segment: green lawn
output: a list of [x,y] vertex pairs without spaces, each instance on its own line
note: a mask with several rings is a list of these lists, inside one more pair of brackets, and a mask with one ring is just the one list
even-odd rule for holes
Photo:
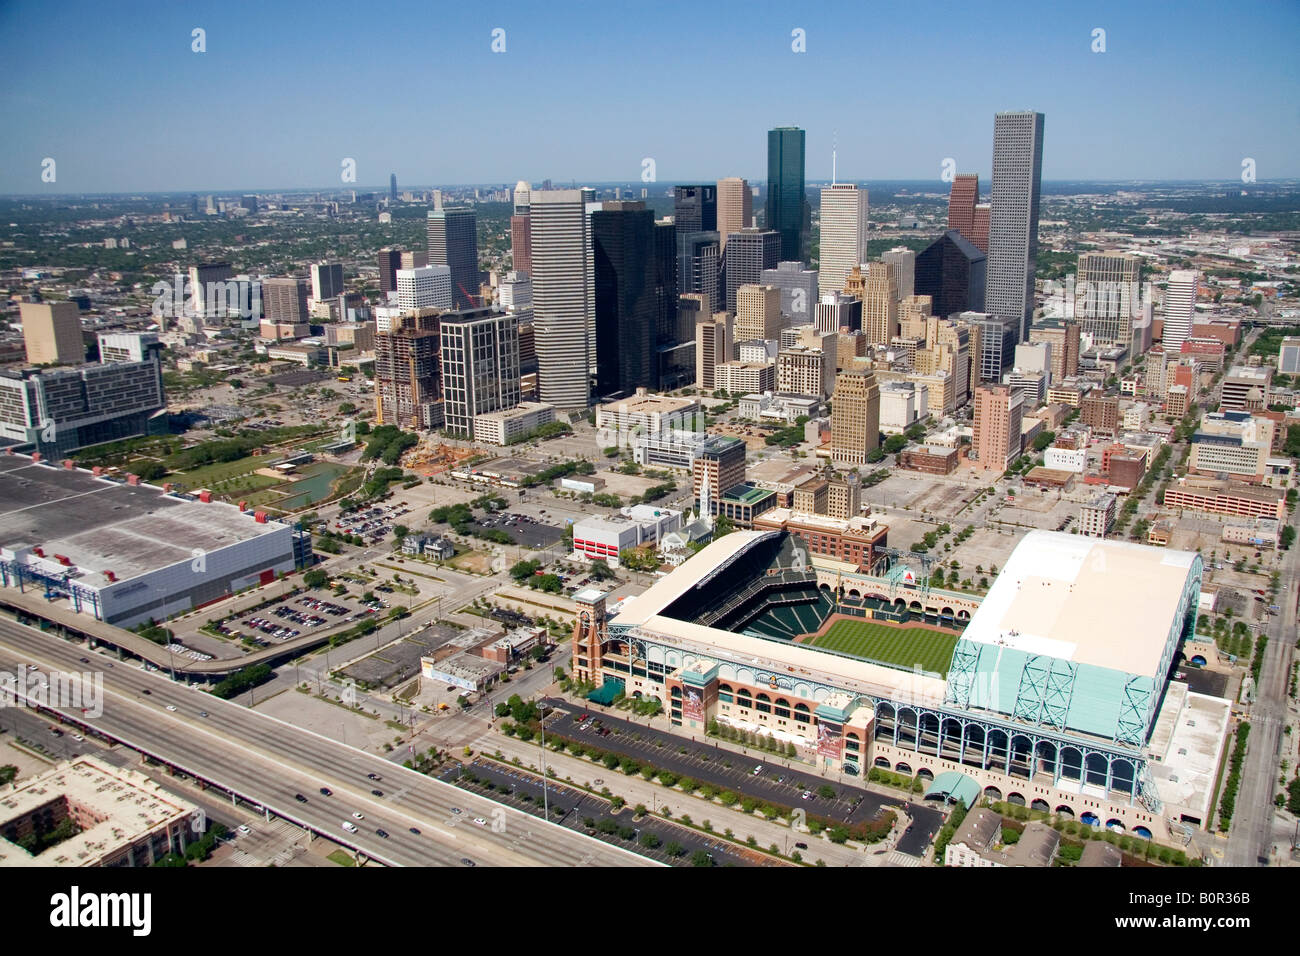
[[946,677],[953,651],[959,635],[955,633],[943,633],[925,628],[903,627],[873,621],[857,620],[841,620],[834,623],[825,635],[808,641],[811,645],[910,669],[918,663],[922,670],[936,672]]

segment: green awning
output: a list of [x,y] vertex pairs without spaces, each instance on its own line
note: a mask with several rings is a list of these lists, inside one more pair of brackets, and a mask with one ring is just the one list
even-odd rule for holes
[[587,695],[587,699],[595,703],[606,706],[610,705],[618,695],[625,693],[625,683],[620,679],[606,678],[605,682],[599,687]]
[[979,784],[968,775],[955,771],[946,771],[935,778],[924,793],[924,798],[929,799],[932,795],[944,797],[949,800],[963,802],[968,810],[972,808],[982,792]]

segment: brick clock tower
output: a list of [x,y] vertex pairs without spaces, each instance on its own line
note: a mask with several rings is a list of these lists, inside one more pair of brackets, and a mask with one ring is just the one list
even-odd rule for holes
[[577,607],[575,626],[572,643],[573,649],[572,669],[575,679],[592,682],[598,686],[604,682],[600,663],[602,652],[602,644],[606,637],[606,593],[592,588],[586,588],[577,592],[573,598]]

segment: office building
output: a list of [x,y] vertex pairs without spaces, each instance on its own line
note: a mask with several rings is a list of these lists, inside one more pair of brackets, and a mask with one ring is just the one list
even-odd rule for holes
[[880,390],[873,371],[859,369],[841,371],[836,377],[831,415],[831,460],[837,464],[862,465],[867,463],[867,455],[879,446],[880,432]]
[[696,387],[705,392],[712,392],[718,388],[715,375],[715,367],[731,360],[733,332],[733,315],[728,312],[718,312],[710,315],[703,312],[704,296],[682,295],[683,300],[692,299],[699,307],[697,312],[699,318],[695,327],[696,359]]
[[753,218],[752,203],[752,190],[744,178],[730,177],[718,181],[716,185],[717,207],[717,230],[720,235],[721,246],[724,253],[728,235],[751,226]]
[[958,232],[968,241],[973,242],[974,236],[975,208],[978,200],[979,180],[977,174],[957,174],[951,183],[948,207],[948,219],[947,228]]
[[450,268],[444,264],[411,269],[398,269],[396,275],[397,306],[404,310],[433,308],[443,310],[451,310],[454,300]]
[[538,365],[539,394],[542,402],[563,409],[588,407],[590,400],[590,329],[594,327],[594,295],[592,270],[590,222],[583,190],[533,190],[530,195],[534,327]]
[[995,116],[993,167],[985,311],[1013,325],[1013,343],[1026,340],[1033,311],[1034,278],[1038,248],[1038,228],[1044,119],[1042,112],[1000,112]]
[[676,283],[680,294],[701,294],[707,297],[709,312],[721,310],[725,299],[725,289],[718,287],[722,269],[720,256],[721,240],[717,232],[703,232],[683,233],[674,222],[673,227],[677,251]]
[[674,221],[679,235],[687,235],[700,232],[718,232],[718,187],[714,184],[701,184],[699,185],[679,185],[674,187]]
[[1195,305],[1199,275],[1196,270],[1175,270],[1170,273],[1164,297],[1164,316],[1162,340],[1165,352],[1178,352],[1184,341],[1191,336],[1195,313]]
[[740,342],[751,340],[774,340],[779,338],[782,325],[780,306],[780,291],[777,287],[753,284],[740,286],[737,291],[735,317],[735,341]]
[[439,318],[441,381],[445,427],[449,433],[470,437],[475,433],[475,419],[481,415],[513,408],[520,403],[518,316],[485,308],[445,312]]
[[770,361],[756,362],[735,360],[721,363],[715,366],[714,377],[716,388],[727,393],[739,395],[755,392],[776,391],[775,363]]
[[498,302],[502,309],[512,312],[521,312],[531,310],[533,302],[532,291],[532,281],[526,272],[513,270],[508,272],[498,286]]
[[189,267],[189,295],[193,305],[193,317],[213,320],[212,324],[219,324],[214,320],[225,319],[229,309],[227,284],[235,275],[230,263],[222,261],[205,263]]
[[949,230],[916,256],[914,286],[915,294],[931,297],[934,314],[943,317],[962,312],[984,312],[987,299],[986,289],[988,258],[956,230]]
[[428,255],[427,251],[400,251],[399,268],[408,270],[422,268],[429,266]]
[[903,247],[897,247],[882,254],[881,260],[893,266],[900,303],[916,294],[915,283],[915,274],[917,254],[914,250]]
[[[836,352],[833,347],[826,349],[798,346],[779,350],[776,360],[776,392],[812,396],[823,400],[829,397],[834,387],[836,371]],[[833,342],[834,336],[828,336],[829,341]]]
[[1277,370],[1280,374],[1295,375],[1300,375],[1300,337],[1288,336],[1282,339],[1278,355]]
[[779,233],[779,247],[776,260],[763,268],[772,268],[776,261],[800,261],[808,264],[810,256],[810,230],[811,210],[806,198],[805,181],[805,130],[786,126],[768,131],[768,174],[765,227]]
[[1079,254],[1075,292],[1075,313],[1081,332],[1091,337],[1094,346],[1118,346],[1128,349],[1131,357],[1144,351],[1133,347],[1133,320],[1140,307],[1140,280],[1141,259],[1133,254],[1115,251],[1093,251]]
[[270,322],[296,326],[310,321],[308,305],[309,286],[306,278],[284,277],[282,278],[264,278],[261,283],[264,318]]
[[323,262],[312,264],[310,268],[310,276],[312,293],[312,299],[317,302],[335,298],[344,293],[344,283],[343,268],[341,263],[332,263]]
[[1004,472],[1008,466],[1021,452],[1021,429],[1023,405],[1022,394],[1008,385],[981,385],[975,390],[972,452],[978,465],[984,471]]
[[594,259],[594,283],[596,330],[596,395],[605,396],[630,393],[641,387],[654,387],[657,383],[656,353],[659,304],[656,292],[655,225],[653,213],[639,201],[607,201],[590,216]]
[[530,204],[531,184],[521,180],[516,184],[513,197],[513,214],[510,221],[512,263],[515,270],[527,273],[531,273],[531,237]]
[[893,263],[873,262],[869,267],[862,293],[862,329],[869,345],[889,345],[899,333],[898,304],[898,290]]
[[378,252],[379,284],[381,295],[386,296],[388,292],[396,292],[396,272],[401,266],[401,250],[385,247]]
[[775,286],[781,290],[781,311],[785,325],[803,325],[812,321],[814,308],[818,300],[819,271],[805,268],[801,262],[779,262],[775,268],[762,270],[760,284]]
[[1247,366],[1237,365],[1229,368],[1222,379],[1220,410],[1225,411],[1262,411],[1268,408],[1273,370],[1272,366]]
[[857,334],[863,330],[864,300],[852,295],[831,292],[822,295],[817,303],[812,327],[819,333],[840,333]]
[[1014,348],[1017,341],[1017,324],[1013,317],[1001,318],[987,313],[965,312],[960,314],[960,319],[978,328],[979,339],[976,365],[979,381],[999,383],[1005,371],[1010,368],[1014,355]]
[[63,364],[80,364],[85,360],[86,350],[82,334],[79,307],[74,303],[66,301],[49,303],[20,302],[20,315],[27,362],[34,365]]
[[454,309],[472,308],[481,280],[478,263],[476,213],[469,209],[447,209],[437,208],[427,213],[428,262],[432,266],[445,266],[449,268]]
[[843,292],[845,280],[853,268],[866,261],[868,232],[868,193],[866,189],[850,184],[835,184],[822,188],[820,201],[819,292]]
[[734,313],[737,307],[736,293],[741,286],[760,282],[763,271],[776,268],[779,258],[781,238],[776,231],[747,228],[730,235],[725,256],[725,276],[726,310]]
[[1051,367],[1050,382],[1055,383],[1078,374],[1081,324],[1071,321],[1049,320],[1032,327],[1030,331],[1030,343],[1045,343],[1050,346]]

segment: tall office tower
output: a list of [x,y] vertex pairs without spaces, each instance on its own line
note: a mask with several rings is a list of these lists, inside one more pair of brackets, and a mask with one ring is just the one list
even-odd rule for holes
[[[224,305],[218,301],[220,297],[218,289],[215,284],[220,283],[223,289],[226,282],[234,277],[234,272],[229,262],[211,262],[189,267],[189,295],[199,317],[214,320],[211,324],[217,324],[215,320],[225,318]],[[215,293],[210,296],[209,291]]]
[[439,315],[425,316],[405,316],[398,320],[401,324],[387,332],[375,334],[376,424],[386,424],[413,429],[435,427],[442,424],[442,410],[433,408],[440,400],[439,360],[440,356]]
[[730,235],[725,256],[726,294],[726,310],[735,313],[737,306],[737,290],[743,285],[760,283],[763,270],[776,268],[779,258],[782,237],[776,231],[769,229],[746,228]]
[[533,304],[531,279],[527,274],[519,271],[509,271],[501,282],[498,290],[500,306],[507,311],[518,312],[531,309]]
[[719,277],[722,271],[720,255],[721,241],[718,232],[697,232],[684,234],[674,222],[674,233],[677,252],[676,273],[679,294],[694,293],[707,295],[710,302],[710,311],[720,311],[725,303],[723,291],[719,286]]
[[999,318],[1015,320],[1015,342],[1026,340],[1033,311],[1034,278],[1038,248],[1038,226],[1044,120],[1042,112],[999,112],[995,118],[991,214],[990,223],[985,310]]
[[1075,290],[1075,315],[1079,322],[1081,331],[1091,337],[1094,345],[1124,347],[1132,352],[1133,318],[1140,305],[1140,281],[1141,259],[1135,255],[1118,251],[1087,252],[1079,254]]
[[474,416],[514,408],[520,403],[520,352],[518,317],[510,313],[500,313],[488,308],[446,312],[439,317],[440,334],[441,385],[444,407],[445,427],[453,434],[472,437]]
[[960,318],[977,326],[979,330],[978,355],[978,377],[981,382],[1000,382],[1004,372],[1011,367],[1018,331],[1017,321],[1013,317],[1002,318],[986,313],[966,312],[960,314]]
[[956,230],[950,230],[923,250],[916,258],[914,286],[915,294],[931,296],[934,314],[943,317],[964,311],[981,312],[986,308],[987,257]]
[[717,230],[720,235],[722,250],[724,254],[728,235],[751,226],[753,218],[752,203],[753,198],[751,188],[744,178],[730,177],[717,181]]
[[853,184],[834,184],[821,189],[820,214],[819,278],[821,293],[843,291],[845,280],[853,268],[867,259],[868,191]]
[[657,318],[656,322],[655,389],[672,390],[692,385],[695,379],[695,314],[680,315],[680,291],[678,283],[676,231],[675,222],[665,220],[654,223],[654,275]]
[[454,301],[450,268],[444,264],[412,269],[399,269],[396,273],[397,305],[404,310],[431,308],[450,310]]
[[590,216],[594,257],[594,284],[596,327],[596,395],[603,397],[634,393],[637,387],[656,387],[656,351],[659,304],[656,292],[655,234],[654,214],[640,201],[604,201],[601,209]]
[[476,213],[469,209],[439,209],[427,213],[429,265],[444,265],[450,268],[454,308],[461,309],[472,307],[481,281],[478,263]]
[[240,203],[243,208],[247,209],[250,214],[256,213],[259,207],[258,204],[257,196],[253,194],[249,194],[241,197]]
[[398,197],[397,178],[395,173],[390,173],[390,177],[389,200],[391,204],[396,204]]
[[899,333],[897,283],[893,265],[885,262],[874,262],[870,264],[863,292],[862,327],[869,345],[889,345]]
[[20,315],[27,362],[32,365],[55,364],[79,364],[85,361],[86,350],[82,335],[79,308],[75,303],[65,301],[49,303],[20,302]]
[[974,211],[974,223],[972,229],[971,243],[982,252],[987,255],[989,248],[989,236],[991,209],[990,204],[977,204]]
[[674,220],[679,235],[686,235],[699,232],[718,232],[718,219],[717,186],[713,184],[674,186]]
[[416,269],[425,267],[429,265],[428,256],[427,251],[401,251],[399,269]]
[[948,206],[947,230],[955,230],[961,233],[970,242],[974,233],[975,208],[978,200],[979,187],[978,174],[957,174],[951,185]]
[[539,398],[558,408],[586,408],[590,403],[590,352],[589,321],[594,321],[593,273],[589,267],[591,243],[590,224],[583,190],[536,190],[530,194],[534,328],[538,363]]
[[980,386],[975,392],[972,450],[981,469],[1001,473],[1021,453],[1021,425],[1023,410],[1023,397],[1021,391],[1006,385],[993,384]]
[[1175,270],[1170,273],[1163,301],[1164,318],[1162,340],[1165,352],[1177,352],[1190,336],[1194,318],[1199,273],[1194,270]]
[[1080,349],[1080,326],[1076,321],[1049,320],[1033,327],[1030,331],[1030,343],[1048,343],[1051,348],[1051,383],[1054,384],[1066,378],[1077,374]]
[[531,186],[528,182],[520,180],[516,185],[514,193],[514,206],[511,221],[511,241],[512,259],[515,270],[531,273],[531,233],[530,204]]
[[839,373],[836,377],[831,415],[831,460],[836,463],[860,465],[867,463],[867,455],[879,445],[880,392],[873,371],[860,369],[851,369]]
[[805,181],[805,130],[786,126],[768,131],[768,176],[765,227],[778,232],[780,237],[779,257],[781,261],[801,261],[808,264],[810,257],[810,207],[806,198]]
[[401,251],[393,248],[385,247],[379,251],[378,260],[380,287],[380,292],[385,295],[390,292],[396,292],[396,284],[395,273],[401,266]]
[[709,315],[704,309],[706,302],[701,294],[684,294],[681,298],[683,302],[691,298],[699,304],[695,311],[699,318],[696,325],[696,387],[706,392],[716,391],[715,367],[731,360],[733,335],[733,315],[728,312],[719,312]]
[[881,256],[881,260],[894,266],[895,275],[900,303],[915,294],[915,270],[917,253],[913,250],[902,247],[897,247],[886,252]]
[[319,302],[328,299],[335,298],[344,292],[343,268],[341,263],[330,263],[323,262],[310,265],[310,275],[313,301]]
[[855,333],[862,331],[863,315],[863,304],[861,299],[852,295],[843,293],[828,292],[820,297],[816,306],[813,325],[818,331],[825,333]]
[[275,323],[298,324],[309,322],[310,316],[307,301],[309,290],[309,283],[305,278],[289,277],[287,278],[267,278],[262,280],[262,295],[265,320]]
[[782,325],[780,307],[780,291],[776,286],[742,285],[737,292],[737,306],[735,314],[735,340],[739,342],[778,339]]
[[806,269],[801,262],[781,262],[773,269],[762,270],[759,284],[775,286],[781,290],[781,312],[787,326],[803,325],[811,321],[817,304],[819,275],[817,270]]

